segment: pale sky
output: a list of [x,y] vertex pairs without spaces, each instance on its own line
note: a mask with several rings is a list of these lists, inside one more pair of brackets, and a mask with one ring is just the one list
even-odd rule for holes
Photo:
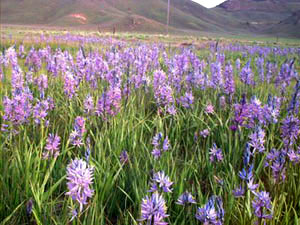
[[225,1],[226,0],[191,0],[198,3],[208,8],[210,8],[215,7],[215,6],[220,4],[221,3]]

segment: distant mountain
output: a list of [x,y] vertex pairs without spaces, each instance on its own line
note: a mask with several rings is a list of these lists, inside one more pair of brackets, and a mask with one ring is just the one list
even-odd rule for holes
[[292,36],[300,38],[300,10],[297,11],[292,13],[292,15],[285,19],[279,22],[279,24],[276,24],[267,28],[265,31],[266,32],[270,34],[273,34],[279,31],[280,31],[281,34],[287,34],[290,36]]
[[215,12],[239,21],[247,26],[249,30],[251,30],[256,33],[260,33],[264,34],[285,36],[300,37],[300,29],[298,21],[297,16],[300,10],[300,0],[228,0],[213,9]]
[[300,25],[300,10],[297,11],[292,13],[292,15],[286,19],[280,22],[280,24],[287,24],[296,25]]
[[[167,0],[1,0],[1,23],[12,24],[33,24],[63,26],[76,26],[97,27],[101,30],[112,29],[114,26],[117,30],[128,31],[137,31],[160,32],[166,30],[167,8]],[[172,0],[170,14],[171,18],[170,23],[170,30],[174,32],[179,30],[194,31],[219,32],[233,31],[238,23],[233,20],[209,11],[200,5],[190,0]],[[225,24],[231,24],[229,29],[225,28]]]
[[297,3],[297,1],[293,0],[228,0],[216,7],[222,8],[228,11],[263,11],[282,12],[292,10],[291,4]]
[[[134,32],[134,31],[145,32],[165,32],[166,28],[167,10],[167,4],[168,0],[0,0],[0,24],[17,24],[61,26],[66,27],[71,26],[85,27],[95,29],[102,31],[112,30]],[[229,0],[213,9],[207,9],[196,3],[191,0],[171,0],[170,17],[170,32],[177,33],[197,33],[202,32],[223,34],[240,35],[262,34],[277,35],[278,31],[273,26],[283,27],[285,31],[284,35],[297,37],[298,35],[294,29],[290,32],[291,27],[297,26],[291,17],[300,9],[300,2],[295,0]]]

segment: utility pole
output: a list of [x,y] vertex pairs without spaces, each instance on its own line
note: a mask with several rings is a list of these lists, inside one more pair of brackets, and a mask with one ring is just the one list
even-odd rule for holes
[[170,0],[168,0],[168,4],[167,15],[167,35],[169,35],[169,24],[170,10]]

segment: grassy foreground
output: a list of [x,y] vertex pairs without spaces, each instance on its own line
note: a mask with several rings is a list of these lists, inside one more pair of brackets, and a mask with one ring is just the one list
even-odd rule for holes
[[0,62],[0,160],[0,221],[4,224],[133,224],[265,224],[300,224],[300,209],[299,164],[300,160],[299,141],[299,95],[300,86],[298,80],[300,51],[299,47],[252,45],[236,43],[206,41],[197,46],[180,47],[163,43],[135,43],[106,37],[70,35],[49,35],[23,44],[12,37],[1,45]]

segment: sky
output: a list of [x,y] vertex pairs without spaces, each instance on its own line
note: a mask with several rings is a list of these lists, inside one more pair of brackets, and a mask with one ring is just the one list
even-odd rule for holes
[[193,0],[193,1],[198,3],[208,8],[210,8],[215,7],[215,6],[220,4],[221,3],[225,1],[226,0]]

